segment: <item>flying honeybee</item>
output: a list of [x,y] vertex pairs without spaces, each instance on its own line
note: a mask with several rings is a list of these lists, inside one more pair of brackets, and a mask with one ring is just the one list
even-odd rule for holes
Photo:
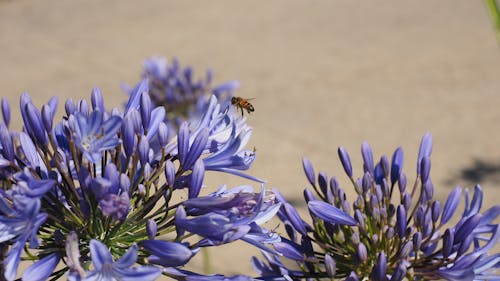
[[247,112],[248,113],[254,112],[254,108],[252,104],[248,101],[253,99],[245,99],[241,97],[232,97],[231,100],[232,105],[233,105],[240,109],[241,111],[242,117],[244,113],[244,108]]

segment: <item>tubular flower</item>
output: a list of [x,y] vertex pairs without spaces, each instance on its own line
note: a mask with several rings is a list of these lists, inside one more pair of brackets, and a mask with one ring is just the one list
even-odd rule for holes
[[[282,275],[292,279],[309,278],[313,279],[350,280],[368,279],[373,280],[435,280],[439,279],[454,280],[495,280],[499,278],[500,254],[494,250],[500,236],[499,226],[495,221],[500,213],[500,206],[496,205],[481,212],[483,193],[480,187],[475,186],[471,200],[468,191],[458,187],[452,190],[444,204],[433,198],[434,189],[430,175],[432,138],[428,133],[422,139],[417,164],[417,177],[412,188],[406,187],[406,176],[403,171],[403,152],[401,148],[395,150],[391,161],[383,155],[378,163],[373,163],[373,153],[366,141],[362,146],[364,175],[358,178],[353,178],[353,171],[349,155],[345,149],[339,148],[339,157],[357,195],[352,205],[347,200],[347,196],[335,177],[328,179],[325,173],[319,173],[316,181],[312,164],[307,159],[303,160],[304,171],[314,192],[306,189],[304,194],[313,223],[309,225],[279,193],[275,192],[277,200],[282,203],[278,216],[284,224],[288,238],[282,237],[282,242],[274,244],[276,252],[297,264],[296,269],[290,269],[279,261],[279,255],[266,254],[266,263],[254,258],[253,263],[258,272],[271,279]],[[455,212],[465,193],[465,209],[461,215]],[[447,224],[453,216],[458,220],[453,226]]]
[[154,57],[144,60],[142,77],[149,81],[150,94],[152,102],[157,106],[163,106],[167,113],[167,122],[174,127],[178,127],[185,121],[199,119],[209,104],[211,95],[216,97],[225,108],[228,105],[232,96],[233,91],[238,87],[238,81],[233,81],[227,82],[216,86],[212,86],[213,74],[212,70],[207,70],[204,79],[196,79],[194,76],[194,70],[190,67],[182,67],[176,58],[169,64],[165,58]]
[[[23,254],[33,262],[23,274],[24,280],[42,280],[64,278],[72,280],[155,280],[166,267],[174,270],[187,264],[200,248],[216,245],[240,239],[262,248],[276,240],[276,235],[261,226],[279,207],[271,192],[254,193],[246,190],[234,191],[218,191],[219,197],[235,196],[232,217],[221,225],[227,231],[217,236],[197,231],[186,222],[194,218],[183,217],[176,210],[185,206],[189,216],[221,216],[232,213],[225,204],[205,203],[206,209],[197,204],[202,188],[206,170],[219,171],[259,180],[244,173],[255,159],[254,155],[246,157],[245,146],[252,130],[244,120],[219,103],[215,96],[204,97],[206,104],[202,111],[195,113],[199,118],[185,121],[178,127],[173,127],[165,117],[170,114],[163,106],[156,106],[149,94],[149,83],[144,79],[134,87],[124,108],[107,109],[101,91],[97,88],[92,91],[90,101],[69,99],[64,103],[65,113],[61,120],[54,120],[58,102],[55,97],[38,109],[26,93],[19,100],[24,129],[18,132],[9,128],[10,104],[3,99],[1,105],[3,120],[0,124],[0,227],[3,268],[0,272],[6,280],[15,280]],[[178,189],[188,189],[189,200],[173,199]],[[188,242],[186,232],[195,233],[202,237],[196,244]],[[165,238],[165,233],[178,233],[177,237]],[[151,262],[156,266],[144,266]]]

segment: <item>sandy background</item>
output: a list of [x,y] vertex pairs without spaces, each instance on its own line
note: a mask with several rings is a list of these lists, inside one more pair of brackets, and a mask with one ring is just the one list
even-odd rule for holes
[[[351,154],[356,173],[361,171],[360,144],[365,139],[371,144],[377,158],[383,153],[390,155],[398,145],[405,149],[406,171],[410,180],[414,178],[416,157],[421,136],[429,130],[435,139],[432,173],[438,199],[443,197],[457,184],[471,188],[474,181],[481,183],[487,195],[485,205],[498,204],[500,172],[500,113],[500,50],[482,1],[372,1],[368,2],[332,1],[57,1],[0,0],[0,76],[1,94],[17,105],[20,93],[27,90],[39,105],[53,95],[76,98],[88,97],[93,86],[99,86],[105,95],[106,105],[118,105],[126,99],[119,87],[121,82],[132,84],[138,80],[143,58],[154,55],[179,58],[183,65],[192,65],[200,76],[210,66],[215,72],[215,82],[237,79],[242,85],[237,95],[254,98],[255,113],[248,118],[255,131],[249,147],[257,147],[258,158],[250,173],[268,180],[268,187],[277,187],[294,202],[301,204],[302,189],[307,185],[301,166],[301,157],[308,156],[317,169],[344,179],[336,152],[338,146],[345,146]],[[249,257],[258,253],[239,244],[213,251],[216,273],[250,273]],[[211,175],[206,183],[210,190],[223,183],[235,185],[249,182],[235,177]]]

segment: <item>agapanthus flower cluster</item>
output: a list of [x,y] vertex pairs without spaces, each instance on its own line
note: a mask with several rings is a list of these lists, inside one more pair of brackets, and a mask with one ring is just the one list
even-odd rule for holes
[[172,126],[177,127],[187,119],[193,119],[200,118],[202,114],[206,109],[212,95],[216,97],[221,105],[224,107],[228,105],[235,89],[239,86],[237,81],[231,81],[217,85],[212,86],[213,74],[212,70],[207,70],[204,78],[195,78],[194,70],[190,67],[182,67],[176,58],[169,64],[165,58],[155,57],[146,59],[144,63],[142,77],[149,80],[150,95],[153,103],[158,106],[163,106],[167,112],[166,119]]
[[[308,222],[300,217],[296,209],[281,196],[276,197],[283,204],[278,214],[286,229],[287,238],[282,237],[282,241],[274,244],[275,250],[293,264],[287,263],[278,255],[265,253],[265,262],[254,258],[253,263],[258,272],[269,279],[280,280],[300,279],[359,280],[499,280],[500,254],[494,247],[498,242],[500,234],[499,224],[494,222],[500,213],[500,204],[481,212],[483,193],[480,186],[474,187],[471,200],[468,189],[457,187],[452,190],[444,203],[434,199],[434,187],[430,176],[432,143],[431,134],[426,134],[422,139],[416,167],[416,180],[411,184],[407,185],[407,177],[403,170],[403,150],[397,147],[391,159],[384,155],[375,163],[371,148],[366,142],[362,144],[363,175],[355,179],[349,155],[343,147],[339,148],[338,153],[344,169],[357,195],[352,204],[348,201],[346,191],[340,186],[336,177],[329,178],[326,173],[320,172],[317,177],[309,160],[303,159],[304,170],[313,191],[306,189],[303,194],[312,220]],[[465,201],[463,213],[456,213],[463,197]]]
[[[102,93],[97,88],[92,91],[90,101],[68,99],[64,104],[65,112],[60,120],[55,120],[58,98],[52,98],[40,108],[35,106],[29,95],[23,94],[20,99],[23,128],[17,131],[10,128],[10,104],[3,98],[1,105],[3,120],[0,125],[0,243],[2,250],[2,275],[5,280],[16,279],[21,261],[28,261],[30,265],[23,275],[23,280],[40,280],[64,278],[71,280],[153,280],[163,274],[184,280],[190,275],[199,276],[181,269],[202,247],[224,244],[236,240],[242,240],[274,254],[265,244],[278,241],[280,237],[260,226],[280,209],[273,193],[263,187],[259,192],[248,186],[221,189],[206,196],[200,196],[206,171],[217,171],[245,177],[261,184],[261,180],[245,173],[255,159],[255,151],[245,149],[252,131],[242,118],[221,104],[215,95],[206,98],[206,105],[199,118],[183,121],[173,133],[166,117],[168,113],[163,106],[156,107],[149,94],[149,82],[146,78],[135,86],[124,109],[106,109]],[[180,192],[183,201],[172,200],[176,192]],[[195,234],[200,238],[196,241],[192,239]]]

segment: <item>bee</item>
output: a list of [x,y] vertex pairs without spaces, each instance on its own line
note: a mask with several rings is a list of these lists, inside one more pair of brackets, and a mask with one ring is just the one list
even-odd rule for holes
[[253,99],[246,99],[239,97],[232,97],[231,100],[231,104],[235,106],[241,110],[241,113],[243,117],[244,111],[243,112],[244,108],[247,112],[248,113],[254,112],[254,108],[252,104],[248,101]]

